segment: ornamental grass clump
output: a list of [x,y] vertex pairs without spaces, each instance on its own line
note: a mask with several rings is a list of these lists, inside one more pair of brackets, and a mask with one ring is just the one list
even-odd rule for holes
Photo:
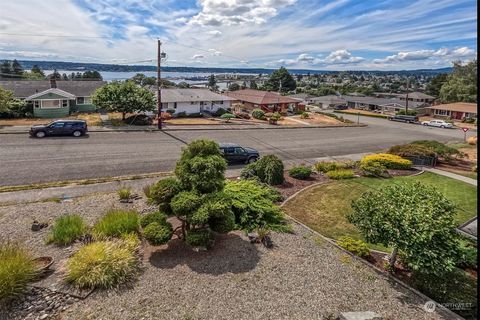
[[136,274],[138,269],[138,261],[131,244],[121,240],[115,240],[113,241],[101,241],[92,243],[84,246],[67,261],[67,270],[66,281],[80,288],[112,288],[132,280]]
[[329,171],[325,174],[328,178],[336,180],[347,179],[353,178],[355,175],[354,171],[350,169],[336,169],[338,170]]
[[130,188],[121,188],[117,190],[117,195],[118,195],[120,200],[129,200],[131,197],[132,193]]
[[342,236],[337,240],[337,244],[341,247],[350,252],[360,257],[364,258],[370,255],[370,251],[367,244],[364,241],[360,240],[356,240],[350,237],[346,236]]
[[17,295],[22,293],[26,288],[28,283],[34,279],[36,274],[36,266],[29,252],[19,245],[12,242],[4,242],[0,244],[0,304],[5,300],[12,298]]
[[139,214],[135,211],[131,211],[118,209],[116,210],[112,210],[108,212],[97,222],[93,228],[93,233],[97,238],[108,237],[119,237],[123,234],[132,233],[138,232],[139,226]]
[[87,230],[87,227],[82,217],[76,214],[66,215],[60,217],[56,219],[47,240],[47,243],[53,243],[59,245],[68,245],[72,243],[81,236],[85,234]]

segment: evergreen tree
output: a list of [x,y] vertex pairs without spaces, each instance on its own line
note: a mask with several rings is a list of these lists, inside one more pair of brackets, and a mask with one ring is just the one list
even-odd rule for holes
[[207,85],[209,89],[213,91],[217,91],[218,89],[217,82],[214,74],[211,74],[208,79],[208,83]]
[[23,68],[19,62],[15,59],[14,59],[12,63],[12,71],[14,75],[16,75],[21,76],[23,73]]
[[270,76],[268,80],[265,84],[265,89],[272,91],[276,91],[285,92],[292,91],[296,89],[296,82],[286,68],[282,67],[280,69],[273,72]]
[[45,77],[45,73],[43,71],[39,66],[35,64],[35,66],[34,64],[31,70],[31,73],[39,75],[43,77]]
[[454,71],[448,77],[446,82],[441,87],[439,95],[442,102],[470,102],[477,103],[477,61],[475,60],[464,65],[459,61],[454,62]]
[[255,81],[253,80],[251,80],[250,83],[250,89],[258,89],[258,87]]
[[10,61],[4,60],[0,67],[0,78],[11,78],[12,70]]

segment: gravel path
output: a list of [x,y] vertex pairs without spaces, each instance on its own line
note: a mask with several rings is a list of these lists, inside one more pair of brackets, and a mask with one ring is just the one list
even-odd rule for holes
[[[168,245],[159,247],[147,247],[143,249],[143,272],[133,286],[115,291],[96,291],[86,299],[73,304],[60,314],[59,319],[273,319],[329,319],[346,311],[375,311],[386,319],[448,319],[446,315],[424,312],[423,307],[425,301],[345,254],[327,242],[321,240],[302,227],[295,224],[295,234],[273,234],[274,248],[269,250],[260,245],[251,245],[241,232],[218,236],[212,250],[205,252],[193,252],[178,240],[172,240]],[[0,239],[22,240],[32,252],[52,256],[58,261],[67,257],[73,249],[44,245],[47,229],[34,233],[29,229],[33,219],[52,224],[54,218],[65,213],[77,213],[83,215],[90,225],[106,211],[114,207],[132,207],[144,212],[152,209],[141,200],[132,204],[120,204],[113,193],[76,199],[71,202],[59,203],[49,202],[0,207]]]

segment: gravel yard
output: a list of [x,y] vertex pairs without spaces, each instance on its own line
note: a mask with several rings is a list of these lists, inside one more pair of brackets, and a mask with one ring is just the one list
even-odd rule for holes
[[[131,287],[108,291],[96,291],[87,298],[74,303],[59,313],[58,319],[329,319],[345,311],[375,311],[386,319],[447,319],[448,315],[424,312],[423,306],[426,301],[393,282],[388,280],[371,269],[295,223],[295,234],[273,234],[274,248],[269,250],[260,245],[252,245],[240,231],[218,236],[212,250],[204,252],[194,252],[178,240],[172,240],[167,245],[158,247],[144,246],[143,251],[142,273]],[[141,212],[152,210],[142,199],[131,204],[120,204],[115,193],[78,198],[64,203],[44,202],[0,207],[0,239],[21,240],[36,255],[51,255],[57,260],[52,268],[58,269],[62,262],[75,248],[62,248],[44,244],[49,228],[36,232],[29,231],[33,219],[51,224],[56,217],[68,213],[79,213],[91,225],[105,212],[112,208],[134,208]],[[10,313],[10,318],[22,318],[17,315]]]

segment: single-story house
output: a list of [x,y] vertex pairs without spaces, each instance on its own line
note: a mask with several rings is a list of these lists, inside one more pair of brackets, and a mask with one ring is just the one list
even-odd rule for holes
[[[351,108],[377,112],[385,114],[395,114],[395,113],[406,109],[406,101],[394,98],[390,99],[364,96],[357,96],[345,95],[341,97],[347,101],[347,106]],[[421,115],[426,113],[426,108],[429,104],[422,102],[408,101],[408,110],[415,110],[417,114]]]
[[187,114],[205,113],[204,112],[212,113],[221,108],[226,109],[231,107],[231,103],[234,99],[230,97],[213,92],[207,89],[197,89],[187,88],[183,89],[177,88],[169,88],[167,89],[161,89],[161,96],[162,110],[165,111],[169,109],[175,110],[174,115],[183,112]]
[[343,98],[339,96],[333,95],[325,95],[327,96],[322,96],[316,97],[311,99],[313,104],[317,105],[322,109],[326,109],[333,108],[340,105],[346,105],[347,101]]
[[16,98],[33,103],[33,113],[34,117],[49,118],[57,118],[69,115],[74,112],[88,112],[95,111],[97,107],[92,104],[91,97],[95,90],[106,84],[106,81],[90,80],[77,81],[35,80],[23,80],[19,81],[0,81],[0,87],[6,90],[12,91]]
[[478,108],[476,103],[470,103],[458,102],[456,103],[452,103],[435,105],[427,108],[427,113],[433,117],[444,118],[451,117],[449,118],[460,120],[466,118],[477,118]]
[[285,113],[290,110],[293,111],[297,109],[300,102],[300,100],[281,95],[277,93],[273,92],[250,89],[241,89],[243,90],[231,91],[227,91],[225,94],[242,104],[242,111],[250,112],[254,109],[259,108],[266,112],[278,112]]
[[[425,103],[432,105],[436,98],[434,97],[421,92],[409,92],[408,95],[408,101],[424,103]],[[402,94],[397,96],[401,100],[407,100],[407,94]]]
[[314,102],[311,100],[316,96],[305,93],[297,93],[299,94],[295,94],[287,96],[287,97],[295,99],[297,99],[302,103],[306,105]]

